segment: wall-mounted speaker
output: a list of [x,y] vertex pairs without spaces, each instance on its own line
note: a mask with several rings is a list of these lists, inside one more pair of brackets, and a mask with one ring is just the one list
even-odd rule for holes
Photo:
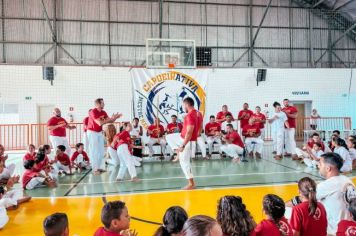
[[267,69],[258,69],[257,73],[256,82],[257,80],[257,85],[258,87],[258,83],[263,81],[267,81],[266,80]]
[[53,85],[54,75],[54,68],[51,66],[43,66],[43,80],[47,80],[51,82],[51,85]]

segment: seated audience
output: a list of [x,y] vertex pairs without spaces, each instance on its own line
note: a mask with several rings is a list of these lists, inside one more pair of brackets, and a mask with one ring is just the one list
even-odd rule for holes
[[229,156],[233,158],[233,162],[239,162],[240,160],[239,154],[240,155],[242,155],[244,151],[244,145],[240,136],[234,129],[232,125],[233,124],[228,124],[227,127],[227,133],[226,135],[222,137],[224,144],[220,146],[220,150],[225,153]]
[[101,221],[104,227],[99,227],[94,234],[94,236],[124,236],[128,235],[133,236],[137,236],[137,232],[129,230],[130,226],[130,216],[128,212],[128,209],[123,201],[113,201],[111,202],[107,202],[103,207],[101,213]]
[[321,148],[322,151],[325,152],[325,148],[324,144],[320,138],[319,134],[314,132],[308,140],[306,144],[304,144],[302,149],[301,149],[297,147],[296,150],[295,150],[299,160],[301,160],[305,158],[310,158],[310,151],[312,151],[315,143],[316,143],[320,144]]
[[308,177],[304,177],[298,181],[299,197],[301,203],[293,207],[290,222],[292,228],[295,236],[306,236],[310,235],[315,236],[325,236],[327,233],[327,218],[326,211],[324,207],[321,203],[316,200],[316,185],[315,181]]
[[87,154],[84,150],[84,145],[83,143],[80,143],[76,144],[76,150],[72,155],[71,160],[72,166],[79,169],[80,170],[85,169],[90,167],[90,162],[89,158]]
[[153,146],[155,144],[159,144],[161,147],[161,152],[163,156],[161,159],[166,157],[166,153],[165,151],[166,145],[166,141],[164,137],[164,133],[165,133],[164,127],[160,124],[160,121],[157,117],[154,122],[154,124],[150,125],[147,129],[148,143],[147,143],[149,151],[149,157],[152,158],[154,153]]
[[341,139],[340,142],[340,146],[342,146],[346,148],[347,148],[347,146],[345,140],[340,137],[341,132],[338,130],[334,130],[332,133],[331,140],[329,142],[328,146],[331,151],[334,151],[334,146],[332,141],[334,137],[340,138]]
[[70,176],[72,173],[72,171],[71,164],[69,156],[65,153],[66,147],[63,145],[59,145],[57,148],[56,152],[55,161],[55,165],[57,169],[60,174],[63,173],[67,175],[69,174]]
[[42,185],[45,185],[49,187],[56,187],[56,183],[55,180],[50,177],[43,174],[34,170],[35,161],[33,160],[29,160],[24,162],[24,166],[25,170],[22,177],[22,184],[23,188],[29,190],[33,189]]
[[[16,167],[14,163],[7,165],[6,162],[7,158],[8,160],[8,156],[9,155],[5,154],[5,148],[1,143],[0,146],[0,160],[4,161],[3,162],[3,166],[7,168],[6,169],[11,173],[11,176],[14,172]],[[6,182],[7,182],[7,180],[3,180]],[[0,177],[0,181],[1,183],[1,179]]]
[[209,122],[205,125],[205,129],[204,129],[208,146],[208,150],[209,152],[208,157],[210,160],[213,150],[213,144],[216,143],[220,146],[221,144],[221,135],[220,137],[221,129],[221,124],[215,121],[215,116],[211,115],[210,118]]
[[281,198],[273,194],[269,194],[263,197],[263,210],[268,219],[266,219],[261,221],[256,227],[251,235],[252,236],[278,236],[282,235],[287,236],[293,236],[293,230],[284,216],[285,212],[285,203]]
[[350,215],[350,220],[341,220],[338,224],[338,230],[337,228],[336,236],[355,236],[356,234],[356,199],[352,199],[349,204],[348,210]]
[[[322,145],[319,143],[314,143],[313,147],[312,149],[308,148],[306,151],[307,155],[308,156],[303,158],[303,161],[308,167],[317,168],[319,162],[321,157],[324,153],[322,150]],[[305,156],[304,153],[303,156]]]
[[13,185],[14,184],[19,182],[20,176],[18,175],[13,175],[14,173],[14,169],[10,169],[6,167],[5,166],[5,161],[1,159],[0,160],[0,187],[1,185],[5,185],[8,187],[12,187]]
[[51,215],[46,217],[43,222],[43,227],[44,235],[47,236],[69,236],[69,227],[68,218],[66,214],[64,213],[55,213]]
[[341,172],[345,172],[348,173],[352,171],[352,162],[349,151],[343,146],[342,147],[343,142],[341,138],[335,137],[334,137],[332,141],[332,143],[334,147],[334,153],[336,153],[340,155],[343,160],[343,165],[341,169],[340,170]]
[[227,127],[230,123],[233,126],[234,130],[237,130],[237,124],[233,119],[232,115],[226,115],[226,119],[221,125],[221,129],[222,133],[226,134],[227,132]]
[[261,137],[263,140],[264,136],[264,132],[266,121],[266,117],[262,112],[261,114],[261,110],[260,106],[256,106],[255,111],[255,113],[250,117],[254,119],[254,124],[258,125],[260,129],[261,133]]
[[248,124],[244,125],[242,129],[242,134],[245,138],[245,142],[247,150],[249,154],[249,157],[253,158],[254,156],[254,150],[256,158],[261,158],[263,147],[264,142],[261,138],[261,131],[258,124],[255,124],[253,118],[249,118]]
[[143,129],[141,125],[139,123],[139,119],[136,117],[135,117],[132,122],[132,127],[133,127],[130,133],[131,138],[132,138],[135,145],[138,146],[142,146],[141,148],[133,148],[133,155],[137,157],[142,158],[143,156],[143,152],[144,146],[143,148],[142,143],[141,137],[143,133]]
[[217,210],[217,220],[221,227],[223,232],[224,236],[237,236],[235,235],[244,236],[249,236],[256,226],[256,224],[253,218],[250,213],[246,208],[245,204],[243,204],[241,197],[237,196],[224,196],[219,200]]
[[354,138],[350,136],[348,139],[347,144],[349,151],[350,157],[352,161],[352,165],[353,169],[356,169],[356,139],[354,139]]
[[35,149],[36,149],[34,145],[33,144],[29,144],[27,149],[28,151],[23,158],[23,161],[30,160],[34,160],[36,156],[36,154],[37,154]]
[[232,114],[229,110],[228,112],[228,107],[227,105],[223,105],[222,107],[222,111],[219,111],[216,116],[216,121],[221,124],[221,123],[225,122],[228,115],[232,118],[232,120],[234,119]]
[[352,184],[352,181],[347,177],[343,175],[340,175],[340,170],[343,165],[343,160],[338,154],[334,153],[326,153],[321,156],[319,167],[319,172],[322,177],[327,180],[321,182],[317,185],[316,196],[317,200],[321,202],[324,206],[326,210],[327,214],[328,225],[327,234],[335,235],[337,229],[337,225],[340,221],[345,219],[349,219],[349,215],[347,211],[347,205],[344,199],[344,189],[346,185]]
[[180,235],[183,228],[184,223],[187,221],[188,217],[186,211],[182,208],[178,206],[173,206],[169,208],[168,208],[164,215],[163,220],[163,224],[157,230],[154,235],[155,236],[176,236]]
[[223,233],[221,227],[216,220],[208,216],[201,215],[197,215],[188,219],[185,223],[181,234],[183,236],[223,236]]

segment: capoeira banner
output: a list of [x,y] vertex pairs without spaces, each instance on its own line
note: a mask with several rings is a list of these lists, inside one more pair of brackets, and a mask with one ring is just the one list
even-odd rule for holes
[[181,71],[154,69],[135,68],[131,70],[133,90],[133,110],[134,116],[139,118],[141,125],[146,129],[151,123],[152,125],[157,116],[164,125],[170,123],[172,115],[177,115],[178,119],[181,121],[185,112],[182,106],[183,99],[188,96],[194,99],[196,109],[200,110],[204,116],[206,104],[206,93],[205,91],[208,78],[209,70],[179,70]]

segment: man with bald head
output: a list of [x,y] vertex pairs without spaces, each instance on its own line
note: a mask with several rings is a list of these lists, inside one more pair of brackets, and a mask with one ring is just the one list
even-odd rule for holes
[[52,148],[56,149],[59,145],[64,145],[66,148],[66,153],[69,157],[71,154],[71,149],[69,145],[68,139],[66,137],[66,129],[74,129],[77,127],[69,125],[67,121],[61,116],[61,112],[59,108],[54,108],[53,112],[53,116],[48,120],[47,125],[49,132],[49,138],[52,145]]

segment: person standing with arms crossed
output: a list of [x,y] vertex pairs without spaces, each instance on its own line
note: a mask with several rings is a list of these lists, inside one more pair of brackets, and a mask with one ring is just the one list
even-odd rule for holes
[[89,147],[89,155],[92,160],[91,162],[92,166],[93,174],[97,175],[104,171],[104,164],[103,160],[104,156],[104,137],[102,131],[102,127],[104,124],[111,123],[115,122],[118,118],[122,117],[122,113],[116,113],[109,117],[108,117],[107,113],[103,110],[105,105],[103,98],[99,98],[95,100],[95,108],[92,109],[89,114],[89,119],[87,128],[87,132]]
[[289,127],[286,127],[285,132],[285,156],[292,156],[293,161],[294,160],[298,160],[298,157],[295,150],[296,150],[295,132],[296,126],[296,119],[298,115],[298,111],[296,107],[289,105],[289,100],[284,98],[283,103],[284,107],[283,107],[282,111],[287,115]]

